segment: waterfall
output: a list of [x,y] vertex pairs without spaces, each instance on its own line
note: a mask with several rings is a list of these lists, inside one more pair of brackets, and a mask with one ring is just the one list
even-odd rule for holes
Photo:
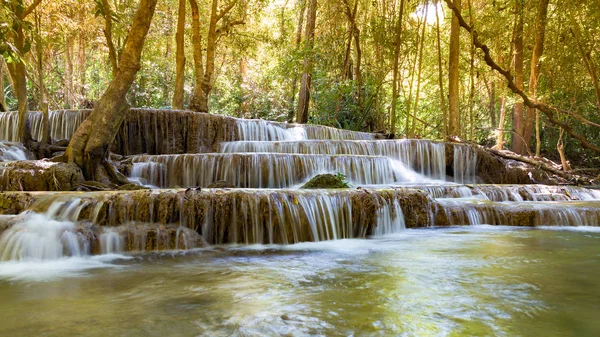
[[56,259],[66,256],[82,256],[90,253],[90,242],[88,237],[72,222],[55,220],[43,214],[37,214],[33,213],[25,216],[22,220],[11,227],[0,236],[0,261],[6,261],[15,260],[19,261],[26,260],[49,260]]
[[[86,119],[89,114],[90,110],[57,110],[48,112],[48,128],[50,136],[53,141],[63,140],[64,139],[69,140],[82,122]],[[18,132],[18,112],[0,112],[0,140],[15,142],[19,141]],[[37,140],[43,139],[43,117],[41,112],[31,111],[28,116],[31,127],[32,137]]]
[[368,140],[360,141],[344,140],[309,140],[307,141],[280,141],[276,142],[258,141],[242,141],[221,143],[219,149],[220,153],[264,153],[318,154],[354,155],[383,156],[398,160],[423,175],[432,179],[444,180],[446,175],[445,144],[424,140]]
[[454,182],[462,184],[469,183],[476,183],[477,161],[477,153],[475,149],[471,146],[459,145],[454,145],[454,166],[453,164],[454,172]]
[[384,200],[384,204],[377,211],[377,217],[376,222],[377,226],[373,234],[377,236],[382,235],[396,233],[403,231],[406,227],[402,210],[400,204],[396,199],[391,204]]
[[12,161],[25,160],[29,159],[27,154],[23,146],[19,143],[14,143],[4,142],[0,141],[0,162],[5,161]]
[[386,157],[366,156],[306,155],[300,154],[252,153],[241,153],[239,154],[220,154],[139,156],[133,157],[133,167],[130,175],[132,180],[139,181],[146,185],[152,185],[164,188],[169,187],[205,187],[218,180],[225,180],[238,187],[247,188],[285,188],[300,184],[320,173],[343,173],[352,184],[376,185],[427,181],[424,177],[409,169],[399,162]]

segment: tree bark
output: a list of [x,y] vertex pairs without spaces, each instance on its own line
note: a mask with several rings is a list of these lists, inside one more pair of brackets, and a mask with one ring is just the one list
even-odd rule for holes
[[119,70],[89,116],[76,131],[71,140],[66,152],[69,161],[77,164],[82,170],[87,179],[103,178],[102,165],[105,161],[108,149],[124,119],[129,107],[126,101],[126,95],[131,86],[140,67],[141,52],[155,11],[157,0],[141,0],[136,11],[121,57]]
[[190,101],[189,108],[192,110],[198,111],[201,97],[203,95],[202,86],[202,82],[204,78],[204,70],[202,58],[202,41],[200,33],[199,9],[196,0],[189,0],[192,14],[192,40],[194,64],[194,71],[195,83],[193,95]]
[[71,110],[75,108],[74,78],[73,77],[73,47],[72,36],[67,36],[65,43],[65,65],[66,63],[65,72],[65,90],[66,94],[65,96],[67,104]]
[[[449,117],[449,136],[461,136],[460,110],[459,101],[459,67],[460,45],[460,26],[456,14],[453,12],[452,17],[450,37],[449,66]],[[453,0],[453,3],[460,13],[461,0]]]
[[306,123],[308,120],[308,109],[310,98],[312,62],[313,57],[312,53],[314,42],[317,6],[317,0],[308,0],[307,23],[305,33],[306,53],[304,59],[303,71],[298,103],[296,121],[298,123]]
[[[528,94],[535,98],[537,95],[538,82],[541,71],[541,58],[543,54],[545,34],[545,30],[547,18],[547,12],[549,0],[539,0],[535,29],[535,43],[531,60]],[[528,107],[526,113],[526,117],[523,135],[525,142],[530,146],[535,126],[536,129],[536,155],[539,156],[540,149],[539,136],[539,116],[535,108]]]
[[[474,136],[474,126],[475,122],[474,113],[474,100],[475,88],[474,67],[475,47],[472,42],[470,46],[469,61],[469,81],[470,85],[469,92],[468,110],[469,120],[469,135],[468,139],[473,142]],[[469,23],[472,27],[474,24],[474,14],[471,0],[467,0],[468,1],[469,19]]]
[[175,86],[172,104],[172,109],[183,109],[184,105],[184,75],[186,58],[185,60],[184,39],[186,7],[186,0],[179,0],[178,21],[176,35],[176,73]]
[[402,30],[402,21],[404,9],[405,0],[400,0],[400,8],[396,28],[394,48],[393,73],[392,94],[391,116],[390,121],[390,133],[395,136],[396,130],[396,113],[398,96],[399,68],[399,62],[400,50],[402,39],[401,40]]
[[421,35],[419,50],[418,63],[417,82],[417,86],[414,104],[413,113],[413,117],[409,133],[407,134],[414,138],[418,109],[419,99],[420,95],[421,83],[422,63],[422,59],[424,46],[425,35],[427,22],[427,15],[429,6],[425,6],[425,12],[423,18],[423,25]]
[[[523,70],[524,66],[523,45],[524,15],[524,7],[523,0],[515,0],[515,16],[516,24],[513,45],[514,43],[514,57],[515,85],[520,89],[524,89],[524,79]],[[522,155],[527,152],[528,146],[523,141],[523,133],[524,127],[523,123],[524,113],[523,115],[524,107],[522,102],[516,102],[513,108],[513,126],[515,133],[512,138],[512,151]]]
[[37,139],[38,142],[50,144],[51,140],[49,132],[49,117],[48,104],[46,92],[46,88],[44,82],[44,69],[43,58],[44,54],[43,50],[44,46],[41,36],[41,17],[37,10],[35,16],[36,38],[35,37],[36,45],[37,60],[36,65],[38,75],[39,95],[39,106],[42,113],[42,139]]
[[6,101],[4,91],[5,87],[4,78],[4,67],[3,62],[4,64],[4,60],[0,55],[0,112],[4,112],[8,110],[6,103]]
[[78,41],[78,54],[77,58],[78,66],[78,83],[79,101],[81,105],[86,98],[86,57],[85,53],[86,49],[86,38],[84,29],[85,21],[86,9],[84,4],[82,4],[78,15],[79,24]]
[[438,0],[435,4],[436,14],[436,35],[437,45],[438,67],[438,82],[440,93],[440,104],[442,113],[443,123],[442,121],[443,129],[443,133],[445,139],[448,135],[448,115],[446,102],[446,98],[444,92],[442,63],[441,48],[440,27],[439,23],[438,6]]
[[[297,52],[302,40],[302,36],[303,26],[306,8],[306,0],[299,0],[300,12],[298,16],[298,21],[296,29],[295,42],[295,49]],[[287,121],[291,123],[294,119],[294,115],[295,111],[294,106],[297,86],[298,78],[298,73],[294,72],[292,83],[290,96],[289,103],[289,109]]]

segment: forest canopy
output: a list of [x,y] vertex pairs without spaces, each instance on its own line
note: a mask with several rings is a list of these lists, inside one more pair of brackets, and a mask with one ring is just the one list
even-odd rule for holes
[[[238,117],[321,124],[355,130],[377,132],[397,137],[444,139],[450,136],[499,148],[508,148],[520,154],[539,154],[558,159],[558,149],[564,149],[566,157],[588,167],[598,162],[599,154],[582,148],[580,140],[567,137],[572,134],[582,135],[591,144],[600,144],[600,89],[597,69],[600,38],[600,5],[599,1],[500,0],[496,1],[316,0],[158,0],[149,26],[136,76],[125,97],[131,106],[167,109],[186,109]],[[121,68],[121,58],[136,11],[143,1],[129,0],[1,0],[0,11],[0,110],[89,109],[100,99]],[[509,73],[516,87],[534,102],[541,102],[551,108],[548,114],[524,105],[522,97],[507,87],[507,77],[491,69],[482,49],[475,47],[474,36],[489,52],[490,60]],[[448,4],[453,4],[472,31],[462,29]]]

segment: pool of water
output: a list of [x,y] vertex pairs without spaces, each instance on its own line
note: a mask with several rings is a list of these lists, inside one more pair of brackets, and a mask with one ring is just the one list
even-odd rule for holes
[[600,232],[599,228],[543,229],[520,229],[480,226],[459,228],[408,230],[400,234],[365,240],[348,240],[280,246],[219,247],[186,252],[62,259],[53,261],[0,263],[0,336],[292,336],[387,336],[391,335],[430,336],[494,335],[501,336],[600,336]]

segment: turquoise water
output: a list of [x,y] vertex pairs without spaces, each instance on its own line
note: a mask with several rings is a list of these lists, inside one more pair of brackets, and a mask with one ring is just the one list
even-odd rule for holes
[[600,232],[599,228],[535,229],[479,226],[461,228],[408,230],[400,234],[365,240],[348,240],[280,246],[219,247],[188,252],[148,253],[139,255],[74,258],[40,262],[0,263],[0,335],[5,336],[323,336],[484,336],[600,336]]

